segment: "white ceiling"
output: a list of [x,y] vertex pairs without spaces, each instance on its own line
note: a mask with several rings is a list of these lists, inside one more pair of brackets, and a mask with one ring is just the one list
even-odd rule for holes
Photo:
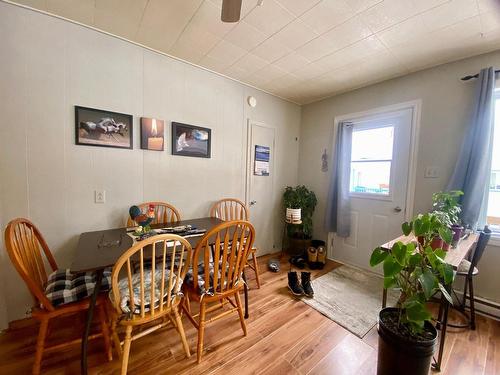
[[300,104],[306,103],[432,66],[495,50],[500,48],[500,0],[264,0],[262,7],[257,5],[257,0],[244,0],[240,23],[227,24],[220,21],[221,0],[14,0],[19,3],[76,21],[128,39],[231,77]]

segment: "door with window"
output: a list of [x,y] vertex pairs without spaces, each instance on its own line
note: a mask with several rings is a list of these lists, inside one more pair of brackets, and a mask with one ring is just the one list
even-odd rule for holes
[[351,154],[349,195],[351,200],[351,232],[349,238],[334,237],[333,250],[333,258],[341,260],[366,268],[372,251],[377,246],[401,234],[401,225],[405,219],[409,172],[412,128],[413,108],[349,119],[353,127]]

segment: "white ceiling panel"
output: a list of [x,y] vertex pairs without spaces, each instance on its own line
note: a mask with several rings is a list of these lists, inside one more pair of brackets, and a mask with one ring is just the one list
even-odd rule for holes
[[247,83],[298,103],[306,103],[418,70],[470,56],[488,52],[500,48],[500,0],[265,0],[260,7],[257,0],[243,0],[240,23],[221,23],[220,18],[222,0],[14,0],[18,3],[88,25],[150,47]]

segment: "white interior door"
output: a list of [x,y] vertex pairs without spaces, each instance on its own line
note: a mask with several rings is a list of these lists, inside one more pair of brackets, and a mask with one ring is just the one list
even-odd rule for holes
[[401,235],[401,225],[405,220],[411,149],[413,109],[407,109],[350,119],[353,127],[350,179],[351,215],[351,233],[349,238],[334,237],[332,254],[334,259],[343,260],[367,269],[372,250],[377,246],[389,240]]
[[[274,162],[275,140],[275,129],[260,123],[249,121],[248,126],[247,175],[247,186],[246,203],[249,208],[250,214],[250,220],[254,226],[256,231],[256,236],[255,245],[258,249],[258,254],[260,255],[268,253],[272,251],[274,242],[274,216],[272,215],[273,209]],[[264,160],[268,158],[268,165]]]

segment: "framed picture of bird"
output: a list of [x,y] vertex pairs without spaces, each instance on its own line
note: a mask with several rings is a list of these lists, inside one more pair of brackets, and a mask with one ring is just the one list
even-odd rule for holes
[[133,115],[125,114],[85,107],[75,106],[75,144],[80,145],[133,149]]
[[211,129],[197,126],[174,122],[172,122],[172,155],[178,155],[195,157],[210,158],[211,156]]

